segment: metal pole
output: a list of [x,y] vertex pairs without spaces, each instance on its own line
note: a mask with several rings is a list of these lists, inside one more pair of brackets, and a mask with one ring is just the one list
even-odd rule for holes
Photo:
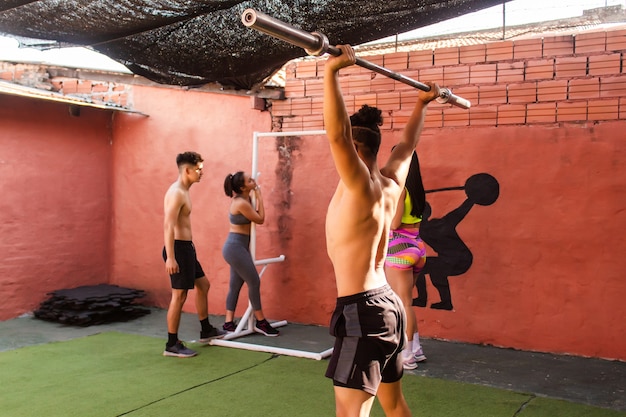
[[[329,45],[329,41],[324,34],[317,32],[310,33],[289,25],[279,20],[257,11],[253,9],[246,9],[242,15],[242,23],[246,26],[284,41],[296,46],[303,48],[308,54],[317,56],[327,53],[337,57],[341,52],[338,48]],[[356,64],[362,67],[378,73],[423,91],[430,91],[430,86],[380,66],[357,57]],[[455,95],[447,88],[441,88],[440,96],[437,100],[441,103],[448,103],[468,110],[472,104],[468,100]]]

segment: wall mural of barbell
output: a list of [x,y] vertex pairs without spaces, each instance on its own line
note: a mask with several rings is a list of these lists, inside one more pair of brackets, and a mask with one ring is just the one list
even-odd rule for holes
[[[342,53],[339,49],[329,44],[329,40],[324,34],[317,32],[310,33],[292,26],[286,23],[253,9],[246,9],[242,15],[242,23],[246,26],[284,41],[296,46],[303,48],[309,55],[318,56],[328,53],[336,57]],[[426,92],[430,90],[430,86],[383,67],[357,57],[356,60],[356,65],[360,66]],[[465,109],[469,109],[471,105],[470,101],[461,97],[455,95],[447,88],[440,88],[440,97],[436,100],[441,103],[448,103]]]

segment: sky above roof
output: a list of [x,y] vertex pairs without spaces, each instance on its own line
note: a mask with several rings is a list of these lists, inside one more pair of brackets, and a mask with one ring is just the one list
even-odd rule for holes
[[[86,68],[131,73],[124,66],[103,55],[85,48],[76,47],[72,48],[58,48],[42,51],[31,48],[19,48],[18,42],[14,39],[0,36],[0,60],[39,63],[80,68]],[[606,6],[625,5],[626,0],[515,0],[506,3],[504,7],[506,26],[512,26],[550,20],[581,16],[584,10]],[[398,35],[398,40],[407,40],[484,29],[501,27],[503,22],[503,5],[486,9]],[[382,39],[381,41],[392,41],[395,37]]]

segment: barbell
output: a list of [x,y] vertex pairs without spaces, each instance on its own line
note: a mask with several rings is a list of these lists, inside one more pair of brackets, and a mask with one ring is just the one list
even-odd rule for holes
[[[341,49],[330,45],[327,37],[319,32],[306,32],[261,12],[248,8],[243,12],[241,20],[244,25],[251,28],[304,49],[309,55],[320,56],[326,53],[335,56],[341,55]],[[426,92],[430,91],[430,86],[378,65],[357,57],[356,65],[367,69]],[[471,107],[470,101],[453,94],[449,88],[440,88],[440,95],[437,101],[441,103],[448,103],[466,109]]]

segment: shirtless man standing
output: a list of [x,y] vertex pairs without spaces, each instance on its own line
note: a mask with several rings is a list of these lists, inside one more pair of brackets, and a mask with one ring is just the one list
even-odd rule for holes
[[168,339],[163,356],[190,357],[195,356],[197,352],[186,347],[178,338],[178,330],[183,306],[186,300],[189,289],[196,288],[195,301],[197,313],[201,324],[200,343],[208,343],[210,339],[223,336],[225,332],[217,329],[210,324],[208,318],[208,292],[210,285],[200,264],[197,259],[192,239],[191,221],[190,217],[192,208],[189,190],[192,184],[200,181],[202,176],[203,160],[199,153],[193,152],[186,152],[178,155],[176,159],[179,172],[178,180],[172,184],[167,191],[164,198],[164,245],[163,254],[166,270],[171,279],[172,295],[167,314]]
[[338,294],[337,305],[330,322],[330,332],[336,339],[326,376],[333,379],[337,416],[368,416],[376,395],[387,416],[411,416],[402,392],[401,381],[403,370],[401,354],[405,338],[404,333],[405,311],[401,301],[388,285],[384,272],[384,262],[387,249],[389,228],[407,175],[412,154],[419,140],[428,103],[439,96],[439,87],[431,82],[431,92],[419,92],[418,100],[400,141],[392,152],[386,165],[380,170],[377,164],[377,153],[381,140],[379,127],[382,123],[381,111],[373,107],[365,106],[349,118],[340,89],[338,78],[339,69],[355,64],[355,53],[350,46],[340,45],[341,55],[329,58],[325,64],[324,87],[324,120],[331,152],[340,180],[328,208],[326,223],[327,251],[334,269]]

